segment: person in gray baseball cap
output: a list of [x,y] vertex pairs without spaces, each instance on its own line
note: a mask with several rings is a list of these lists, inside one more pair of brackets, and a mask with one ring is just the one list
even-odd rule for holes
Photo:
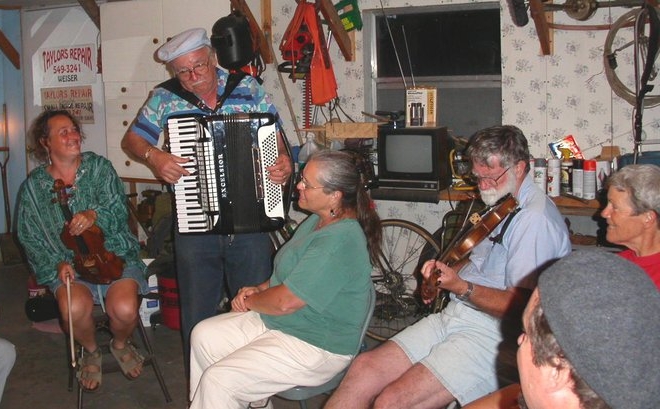
[[636,265],[611,253],[599,250],[577,251],[555,263],[541,274],[537,288],[532,295],[523,315],[523,331],[518,340],[519,347],[517,357],[521,383],[496,392],[468,405],[463,409],[507,409],[511,408],[534,409],[560,408],[565,409],[647,409],[660,407],[660,293],[648,275]]

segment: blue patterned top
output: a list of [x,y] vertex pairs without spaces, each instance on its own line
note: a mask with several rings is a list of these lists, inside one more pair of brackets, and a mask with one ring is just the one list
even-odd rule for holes
[[[166,126],[168,117],[175,114],[211,114],[210,110],[204,111],[177,95],[161,87],[157,87],[152,92],[150,96],[139,112],[130,130],[139,135],[153,145],[157,145],[163,130]],[[216,114],[249,113],[272,113],[277,118],[278,128],[282,129],[278,113],[269,96],[253,76],[246,75],[232,92],[221,108]],[[218,96],[222,95],[229,75],[223,70],[216,68],[218,79]]]

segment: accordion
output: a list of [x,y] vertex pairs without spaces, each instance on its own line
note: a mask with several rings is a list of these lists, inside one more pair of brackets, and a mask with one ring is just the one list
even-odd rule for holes
[[211,233],[224,234],[266,232],[280,229],[285,223],[284,196],[282,186],[272,183],[267,176],[266,167],[272,165],[278,157],[277,134],[274,115],[268,113],[241,113],[225,115],[178,115],[167,118],[167,128],[171,153],[190,160],[182,166],[190,172],[190,176],[183,176],[173,185],[178,233]]

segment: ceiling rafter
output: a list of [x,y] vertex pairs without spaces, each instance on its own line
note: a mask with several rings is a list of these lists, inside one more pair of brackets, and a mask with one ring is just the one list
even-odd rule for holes
[[0,29],[0,49],[5,56],[6,56],[16,69],[20,69],[20,55],[16,49],[2,31]]
[[78,0],[78,2],[83,9],[90,18],[91,20],[99,30],[101,29],[100,24],[100,7],[96,4],[95,0]]

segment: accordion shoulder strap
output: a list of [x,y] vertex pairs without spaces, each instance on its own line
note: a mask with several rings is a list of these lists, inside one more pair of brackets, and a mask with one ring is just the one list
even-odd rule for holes
[[214,111],[209,107],[199,98],[193,93],[183,88],[179,80],[175,77],[172,78],[159,84],[158,87],[163,88],[175,94],[189,102],[201,110],[217,112],[241,81],[247,74],[242,71],[230,73],[227,80],[223,94],[219,98]]
[[237,72],[230,72],[230,73],[226,82],[224,91],[218,100],[214,112],[218,112],[226,100],[231,94],[233,91],[247,74],[241,70]]

